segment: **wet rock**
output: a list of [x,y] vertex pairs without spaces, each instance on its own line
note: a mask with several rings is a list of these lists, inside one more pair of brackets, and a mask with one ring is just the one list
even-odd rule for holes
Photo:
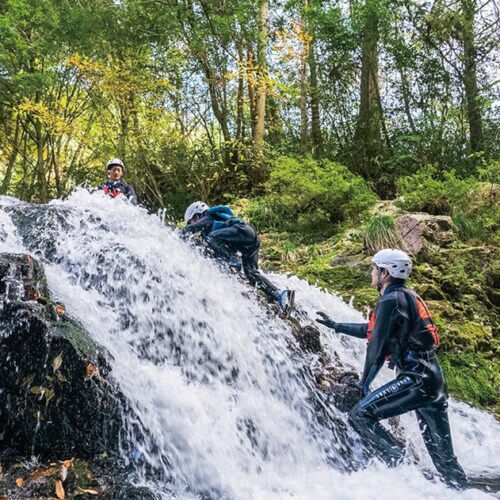
[[118,449],[121,424],[122,398],[118,389],[108,376],[110,370],[105,360],[108,354],[92,340],[82,326],[67,315],[62,305],[53,303],[50,299],[43,271],[40,265],[31,257],[23,255],[0,254],[0,443],[3,448],[12,448],[25,455],[91,457],[102,452],[111,452]]
[[356,384],[359,380],[359,376],[356,372],[346,368],[332,367],[326,367],[325,369],[315,374],[316,380],[321,389],[331,395],[335,406],[342,412],[349,412],[359,401],[362,397],[361,391]]
[[300,327],[294,330],[295,335],[299,343],[300,348],[305,352],[320,353],[322,350],[320,339],[320,333],[318,329],[311,325],[308,325],[304,327],[298,326]]

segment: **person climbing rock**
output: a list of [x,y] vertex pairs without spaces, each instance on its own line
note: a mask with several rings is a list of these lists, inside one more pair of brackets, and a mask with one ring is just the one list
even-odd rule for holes
[[125,167],[123,161],[117,158],[109,160],[106,166],[106,172],[109,179],[98,187],[99,190],[103,190],[105,194],[115,198],[121,195],[125,196],[133,205],[137,205],[137,199],[136,194],[133,188],[122,180],[125,171]]
[[[383,249],[373,256],[372,286],[378,289],[380,295],[377,305],[370,315],[368,323],[338,323],[321,311],[316,321],[338,332],[368,340],[364,370],[359,386],[364,396],[349,414],[349,422],[369,446],[390,465],[397,465],[404,457],[405,447],[382,426],[379,421],[414,410],[427,449],[437,470],[448,484],[455,487],[466,486],[467,478],[454,453],[447,409],[447,392],[445,380],[434,350],[439,344],[438,330],[424,301],[405,285],[412,268],[411,259],[404,251],[393,249]],[[389,361],[389,367],[396,368],[397,375],[395,379],[370,393],[368,389],[385,361]]]
[[[216,258],[220,259],[233,270],[239,272],[242,267],[246,277],[252,286],[256,286],[262,289],[270,298],[278,301],[281,311],[288,316],[293,307],[294,297],[294,290],[280,290],[258,270],[258,262],[260,241],[257,233],[253,227],[234,215],[229,206],[218,206],[210,207],[202,201],[193,202],[186,210],[184,217],[185,227],[184,231],[191,234],[200,233],[203,240]],[[239,252],[241,259],[237,256]]]

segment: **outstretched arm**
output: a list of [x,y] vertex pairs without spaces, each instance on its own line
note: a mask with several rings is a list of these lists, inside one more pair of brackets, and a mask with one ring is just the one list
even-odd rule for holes
[[367,333],[368,323],[338,323],[333,320],[326,314],[318,310],[317,314],[321,317],[316,319],[316,321],[334,330],[338,333],[343,333],[354,337],[361,338],[367,338]]

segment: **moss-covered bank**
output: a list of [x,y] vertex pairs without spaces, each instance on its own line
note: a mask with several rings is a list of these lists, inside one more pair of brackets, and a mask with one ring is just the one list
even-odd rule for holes
[[[451,394],[455,397],[482,408],[489,409],[500,417],[500,363],[499,358],[500,344],[498,337],[500,310],[500,252],[497,247],[483,246],[468,246],[448,235],[446,243],[441,246],[428,240],[415,259],[414,271],[409,283],[427,302],[440,329],[441,339],[440,358]],[[373,305],[377,297],[376,291],[369,287],[371,264],[365,241],[366,232],[365,225],[354,228],[346,229],[332,238],[313,244],[300,243],[296,235],[285,233],[265,234],[262,239],[263,266],[274,270],[291,272],[312,283],[338,293],[346,300],[353,298],[355,307],[362,310]]]

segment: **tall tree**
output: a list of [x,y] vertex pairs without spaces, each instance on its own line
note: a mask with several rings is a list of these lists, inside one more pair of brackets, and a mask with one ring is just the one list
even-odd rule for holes
[[361,68],[359,109],[355,137],[355,149],[360,159],[359,170],[367,179],[376,179],[380,173],[380,165],[382,150],[381,130],[382,116],[379,83],[379,5],[377,0],[366,0],[361,12]]

